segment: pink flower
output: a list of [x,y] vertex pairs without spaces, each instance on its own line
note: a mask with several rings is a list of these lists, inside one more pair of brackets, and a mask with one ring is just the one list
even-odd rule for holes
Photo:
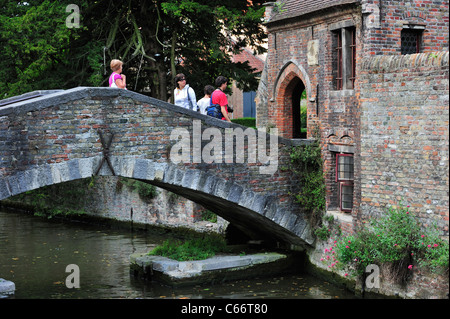
[[406,214],[409,214],[409,212],[406,212]]
[[328,252],[328,249],[326,248],[325,247],[324,252]]
[[397,244],[394,244],[394,246],[397,246]]
[[438,244],[434,244],[434,247],[438,247]]
[[349,243],[351,243],[350,239],[348,242]]
[[431,248],[431,245],[427,245],[428,248]]
[[408,268],[409,269],[411,270],[413,267],[413,265],[409,265]]
[[348,275],[348,273],[345,273],[344,276],[347,277]]
[[349,248],[349,246],[345,246],[345,248]]
[[320,261],[324,261],[324,258],[321,258]]
[[425,236],[426,235],[421,235],[421,238],[424,238]]

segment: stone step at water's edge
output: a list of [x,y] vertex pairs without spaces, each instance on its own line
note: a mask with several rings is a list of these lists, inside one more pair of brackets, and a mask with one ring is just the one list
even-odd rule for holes
[[156,281],[173,286],[204,284],[220,281],[244,279],[252,277],[286,273],[293,269],[296,264],[298,264],[298,259],[291,255],[273,252],[266,252],[247,255],[236,255],[216,256],[204,260],[188,261],[178,261],[159,256],[151,256],[144,254],[135,254],[130,256],[130,271],[135,277],[139,277],[149,280]]

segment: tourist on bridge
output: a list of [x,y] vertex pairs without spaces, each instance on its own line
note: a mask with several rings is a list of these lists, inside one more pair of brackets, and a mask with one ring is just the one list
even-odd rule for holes
[[211,95],[214,90],[214,87],[211,85],[206,85],[204,89],[204,97],[197,102],[198,107],[201,114],[207,115],[207,111],[206,110],[208,106],[210,106]]
[[111,62],[110,67],[113,72],[110,77],[109,80],[109,87],[126,89],[126,77],[123,73],[122,75],[122,70],[123,62],[117,59],[113,59]]
[[198,107],[196,98],[195,91],[191,88],[189,86],[186,82],[186,78],[184,74],[177,74],[175,78],[175,83],[176,87],[174,91],[174,98],[175,104],[184,108],[196,111]]
[[222,114],[222,120],[227,120],[225,121],[231,122],[231,121],[228,114],[228,102],[227,97],[224,91],[227,87],[228,83],[228,79],[226,77],[222,76],[218,76],[215,82],[217,89],[213,92],[211,97],[212,99],[211,101],[213,105],[220,105]]

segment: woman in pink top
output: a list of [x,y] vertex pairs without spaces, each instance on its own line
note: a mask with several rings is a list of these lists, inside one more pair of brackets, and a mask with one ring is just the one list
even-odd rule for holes
[[109,80],[109,87],[126,89],[126,76],[123,74],[121,74],[122,70],[123,62],[119,60],[115,59],[113,59],[110,65],[111,69],[113,72],[110,77]]

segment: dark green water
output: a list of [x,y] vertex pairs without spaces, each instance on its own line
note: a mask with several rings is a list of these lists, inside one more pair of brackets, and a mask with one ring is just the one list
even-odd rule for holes
[[[139,232],[123,229],[113,229],[103,226],[44,219],[21,213],[0,211],[0,277],[14,282],[16,286],[15,299],[126,299],[157,299],[248,298],[256,299],[267,298],[332,299],[355,299],[353,294],[309,275],[302,274],[226,282],[220,284],[182,288],[173,288],[153,283],[147,283],[134,279],[129,273],[129,257],[132,253],[147,252],[151,247],[164,241],[169,235],[151,231]],[[79,268],[80,288],[67,288],[66,279],[72,272],[66,272],[66,267],[71,264],[76,264]]]

